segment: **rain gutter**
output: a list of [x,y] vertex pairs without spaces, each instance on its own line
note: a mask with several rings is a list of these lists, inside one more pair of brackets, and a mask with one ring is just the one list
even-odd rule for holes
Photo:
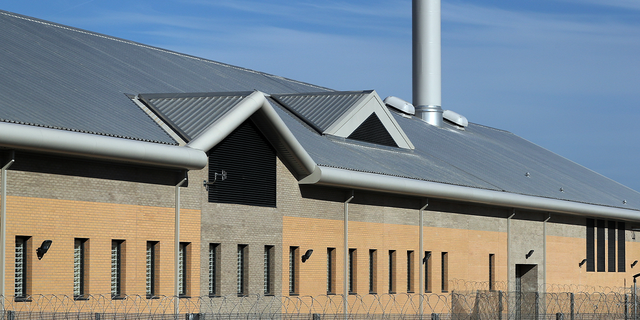
[[321,166],[317,170],[305,178],[299,181],[299,184],[311,184],[392,193],[415,196],[436,198],[523,209],[535,210],[574,215],[595,217],[640,222],[640,211],[611,207],[517,194],[507,192],[490,190],[419,180],[354,171]]
[[98,135],[17,124],[0,122],[0,146],[26,150],[92,158],[97,159],[131,163],[173,168],[188,169],[203,169],[207,163],[207,156],[203,150],[184,147],[160,144]]

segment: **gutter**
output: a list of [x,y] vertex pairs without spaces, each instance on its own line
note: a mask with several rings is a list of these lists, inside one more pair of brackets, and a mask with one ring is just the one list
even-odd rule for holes
[[636,222],[640,222],[640,211],[553,199],[489,190],[405,178],[353,171],[322,166],[318,166],[317,170],[305,178],[299,181],[299,184],[312,184],[336,187],[349,188],[424,197],[436,198],[499,206],[511,208],[525,209],[574,215],[604,218]]
[[86,157],[97,159],[182,169],[203,169],[207,163],[207,157],[204,151],[191,148],[153,143],[105,136],[17,124],[0,122],[0,146],[33,151],[59,154],[64,155]]

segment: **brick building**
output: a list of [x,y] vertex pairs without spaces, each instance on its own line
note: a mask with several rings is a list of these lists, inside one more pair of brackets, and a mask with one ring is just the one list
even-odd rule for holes
[[[640,245],[634,234],[640,219],[640,194],[508,132],[462,121],[454,114],[446,114],[442,126],[433,126],[402,110],[387,106],[375,91],[342,92],[6,12],[0,10],[0,142],[2,158],[4,294],[20,300],[35,294],[67,294],[81,300],[96,294],[111,294],[114,300],[129,295],[225,296],[254,294],[293,295],[448,292],[456,279],[486,284],[486,289],[538,291],[551,284],[576,284],[594,286],[624,286],[635,272]],[[40,260],[37,251],[46,239],[53,242]]]

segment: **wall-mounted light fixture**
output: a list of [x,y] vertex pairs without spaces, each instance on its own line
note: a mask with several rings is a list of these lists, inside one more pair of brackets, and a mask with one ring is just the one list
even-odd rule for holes
[[633,268],[638,262],[638,260],[636,260],[631,264],[631,268]]
[[422,261],[423,265],[424,264],[428,261],[431,256],[431,252],[427,252]]
[[44,240],[39,248],[37,248],[37,256],[40,261],[49,249],[52,243],[52,240],[45,240],[45,242]]
[[534,252],[534,250],[530,250],[525,256],[526,260],[527,259],[532,256],[532,255]]
[[310,249],[305,252],[305,254],[301,257],[302,259],[303,264],[305,262],[309,259],[313,252],[313,249]]
[[583,259],[579,264],[580,269],[587,261],[587,259]]

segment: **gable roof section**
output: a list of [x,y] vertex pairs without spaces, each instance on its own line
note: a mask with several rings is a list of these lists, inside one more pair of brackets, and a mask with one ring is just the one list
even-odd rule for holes
[[[385,137],[381,139],[370,139],[364,141],[391,146],[396,146],[407,149],[414,149],[413,145],[375,91],[360,91],[354,92],[309,93],[295,94],[275,94],[271,97],[308,124],[321,134],[332,135],[345,138],[350,138],[354,132],[368,120],[375,122],[376,117],[383,126],[370,125],[362,129],[368,131],[363,136]],[[393,142],[383,139],[388,137],[392,138]],[[363,135],[356,134],[357,138]],[[383,129],[387,132],[379,132]]]

